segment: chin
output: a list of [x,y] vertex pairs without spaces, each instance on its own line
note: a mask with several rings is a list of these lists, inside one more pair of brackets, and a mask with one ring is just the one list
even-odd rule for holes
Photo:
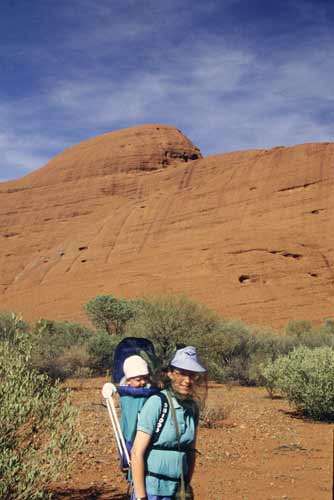
[[185,396],[189,396],[191,393],[191,389],[181,389],[179,392],[180,395]]

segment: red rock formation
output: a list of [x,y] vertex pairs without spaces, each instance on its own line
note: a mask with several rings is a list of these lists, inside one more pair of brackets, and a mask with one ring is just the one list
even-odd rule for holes
[[202,159],[199,150],[175,128],[158,125],[147,125],[110,133],[82,143],[57,156],[44,167],[19,180],[0,184],[0,251],[0,308],[21,311],[28,320],[40,317],[85,320],[82,304],[100,292],[126,297],[141,296],[150,294],[183,293],[208,305],[227,317],[239,317],[249,322],[279,326],[291,319],[309,319],[318,322],[334,314],[334,237],[331,232],[334,215],[334,143],[324,143],[222,154]]

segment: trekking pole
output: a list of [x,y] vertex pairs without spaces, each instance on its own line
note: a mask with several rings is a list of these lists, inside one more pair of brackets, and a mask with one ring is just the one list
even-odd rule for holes
[[111,383],[105,383],[102,389],[102,394],[106,402],[109,415],[112,425],[118,448],[121,456],[125,458],[130,466],[130,458],[121,428],[120,426],[112,396],[117,392],[116,387]]

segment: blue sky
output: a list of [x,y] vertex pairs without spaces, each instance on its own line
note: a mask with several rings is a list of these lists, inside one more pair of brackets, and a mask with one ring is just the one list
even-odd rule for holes
[[255,148],[334,140],[334,2],[318,0],[273,1],[268,0],[2,0],[0,10],[0,181],[20,177],[44,164],[56,154],[76,143],[106,132],[143,123],[159,123],[177,126],[199,147],[204,155]]

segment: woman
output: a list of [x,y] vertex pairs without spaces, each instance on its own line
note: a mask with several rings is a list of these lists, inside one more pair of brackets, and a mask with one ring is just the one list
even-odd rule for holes
[[196,349],[190,345],[182,349],[177,350],[168,368],[166,389],[162,391],[160,395],[154,395],[147,400],[139,414],[137,431],[131,454],[131,465],[134,488],[132,500],[173,500],[181,481],[190,484],[195,462],[196,429],[198,424],[199,410],[194,398],[195,390],[199,383],[200,375],[207,371],[198,361]]

